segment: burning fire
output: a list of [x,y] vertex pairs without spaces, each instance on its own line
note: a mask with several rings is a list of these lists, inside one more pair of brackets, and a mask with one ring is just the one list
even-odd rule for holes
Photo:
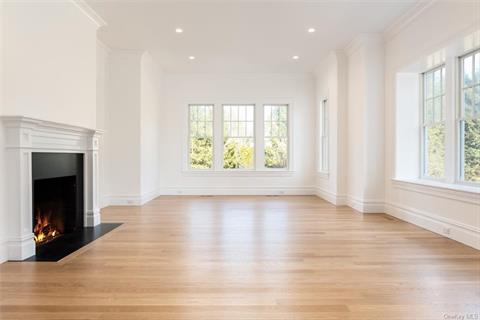
[[51,214],[42,215],[38,209],[36,216],[36,224],[33,229],[34,233],[34,238],[37,245],[47,242],[60,235],[60,232],[56,229],[54,225],[51,224],[50,219]]

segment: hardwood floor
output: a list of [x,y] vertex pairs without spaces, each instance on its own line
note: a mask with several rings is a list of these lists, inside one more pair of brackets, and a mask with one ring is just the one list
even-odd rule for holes
[[480,315],[480,252],[469,247],[383,214],[360,214],[347,207],[335,207],[316,197],[304,196],[279,197],[161,197],[142,207],[111,207],[103,210],[103,221],[108,222],[125,222],[122,226],[58,263],[10,262],[0,265],[0,319],[170,319],[462,319],[456,316]]

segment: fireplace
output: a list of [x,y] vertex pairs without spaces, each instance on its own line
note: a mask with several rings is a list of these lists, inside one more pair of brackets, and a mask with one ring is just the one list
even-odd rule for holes
[[32,225],[37,251],[39,246],[46,245],[66,235],[81,231],[84,225],[83,216],[83,204],[84,200],[83,187],[83,154],[67,153],[32,153]]
[[21,261],[32,259],[39,261],[57,261],[97,238],[111,226],[101,224],[99,201],[99,172],[98,155],[100,131],[92,129],[20,116],[0,116],[5,132],[5,149],[0,151],[5,153],[5,159],[8,167],[7,178],[9,187],[7,191],[7,233],[0,237],[7,240],[0,243],[0,255],[5,252],[9,261]]

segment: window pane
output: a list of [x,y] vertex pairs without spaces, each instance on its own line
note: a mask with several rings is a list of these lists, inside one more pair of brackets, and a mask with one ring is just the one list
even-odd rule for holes
[[473,95],[474,105],[474,116],[475,118],[479,118],[480,116],[480,85],[476,85],[473,89],[474,91]]
[[288,160],[288,128],[287,124],[288,116],[288,105],[266,105],[264,108],[264,112],[266,116],[264,120],[264,152],[265,160],[264,164],[266,168],[287,168]]
[[434,120],[434,115],[433,100],[427,100],[425,106],[425,123],[432,123]]
[[464,180],[471,182],[480,182],[480,119],[472,119],[464,121],[463,126],[463,153],[462,157],[464,162],[463,165],[464,173],[463,171]]
[[[224,169],[254,169],[254,106],[250,105],[243,105],[229,106],[225,105],[224,108],[224,131],[230,133],[224,135],[223,164]],[[230,110],[230,119],[225,115]]]
[[463,68],[464,74],[463,78],[464,86],[468,86],[472,84],[473,82],[473,56],[469,56],[464,59]]
[[269,138],[265,139],[265,167],[270,168],[286,168],[287,166],[288,153],[287,152],[287,138],[281,138],[275,137],[273,138]]
[[223,165],[224,169],[254,169],[254,145],[253,138],[226,138],[224,142],[224,163]]
[[443,70],[439,69],[434,72],[434,96],[437,96],[441,94],[442,92],[442,81],[441,77],[442,75],[442,71]]
[[480,83],[480,52],[479,52],[475,54],[474,64],[475,66],[475,83]]
[[445,148],[445,130],[443,124],[437,124],[437,125],[425,128],[425,175],[436,178],[441,178],[444,176]]
[[433,96],[433,75],[431,72],[425,74],[425,98],[429,98]]
[[472,118],[474,115],[473,109],[474,105],[474,101],[473,88],[467,88],[469,89],[464,89],[463,94],[463,108],[464,112],[463,116],[467,118]]
[[442,113],[442,97],[436,97],[434,101],[434,122],[439,122],[443,120]]
[[205,121],[210,117],[209,114],[213,114],[213,105],[198,105],[200,106],[191,105],[189,108],[189,113],[190,123],[189,128],[190,132],[189,134],[190,138],[189,163],[191,169],[211,169],[213,166],[213,121]]
[[264,106],[264,120],[266,121],[270,121],[271,119],[271,107],[269,106]]

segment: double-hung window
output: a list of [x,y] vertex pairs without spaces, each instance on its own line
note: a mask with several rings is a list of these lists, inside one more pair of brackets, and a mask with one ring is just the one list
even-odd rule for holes
[[480,182],[480,50],[477,50],[460,58],[460,68],[461,72],[460,79],[460,107],[458,121],[459,132],[460,166],[460,180],[466,182]]
[[328,136],[328,107],[327,103],[328,103],[327,99],[323,99],[319,107],[318,119],[319,137],[319,142],[318,140],[319,146],[318,148],[319,152],[318,159],[319,163],[318,170],[325,173],[328,172],[328,151],[329,147]]
[[213,167],[213,105],[189,105],[189,168],[194,169],[212,169]]
[[284,104],[266,103],[259,102],[248,104],[244,103],[230,104],[213,103],[209,104],[188,104],[188,164],[185,168],[191,170],[207,170],[228,172],[237,171],[277,171],[288,170],[290,166],[290,139],[289,120],[290,104]]
[[254,169],[255,163],[255,146],[254,123],[254,105],[223,105],[223,133],[224,137],[223,146],[223,169]]
[[441,179],[445,178],[445,120],[446,116],[445,103],[445,67],[441,66],[423,73],[423,107],[422,140],[422,168],[423,176],[428,178]]
[[285,169],[288,165],[288,105],[264,105],[264,164],[265,168],[276,169]]

